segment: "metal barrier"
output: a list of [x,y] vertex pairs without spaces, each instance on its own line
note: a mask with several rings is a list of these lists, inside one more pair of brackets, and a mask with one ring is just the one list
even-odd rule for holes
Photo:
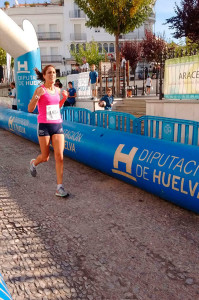
[[195,145],[198,146],[198,134],[199,122],[188,120],[169,118],[153,116],[143,116],[136,119],[134,123],[135,127],[134,133],[141,134],[148,137],[162,139],[179,143]]
[[137,118],[131,114],[119,112],[108,111],[104,111],[100,110],[98,111],[92,112],[86,109],[81,108],[65,107],[61,110],[61,112],[63,120],[79,123],[91,125],[105,128],[110,129],[128,132],[132,132],[131,133],[135,130],[133,126],[133,121]]
[[86,124],[90,125],[91,124],[91,120],[92,112],[87,109],[81,108],[67,107],[65,107],[61,109],[61,113],[63,120],[65,120],[78,123]]
[[144,116],[137,118],[131,114],[119,112],[111,111],[98,111],[92,112],[86,109],[80,108],[66,107],[61,110],[62,114],[63,120],[79,123],[91,125],[104,128],[109,129],[128,132],[146,136],[153,138],[161,139],[174,142],[194,145],[198,146],[199,142],[198,138],[198,134],[199,122],[188,120],[169,118],[153,116]]
[[136,118],[136,117],[131,114],[119,112],[111,111],[96,111],[92,113],[92,125],[109,129],[117,130],[121,131],[130,132],[132,133],[134,129],[133,123]]

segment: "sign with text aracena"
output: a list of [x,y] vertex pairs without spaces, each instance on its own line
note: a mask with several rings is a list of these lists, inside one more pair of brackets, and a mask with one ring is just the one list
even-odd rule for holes
[[199,55],[192,55],[194,56],[189,56],[171,59],[166,60],[165,65],[164,88],[164,94],[165,98],[170,99],[199,99]]

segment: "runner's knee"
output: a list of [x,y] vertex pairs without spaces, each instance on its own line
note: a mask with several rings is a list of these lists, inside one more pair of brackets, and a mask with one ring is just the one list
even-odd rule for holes
[[55,158],[56,162],[62,162],[63,160],[63,154],[61,153],[55,153]]

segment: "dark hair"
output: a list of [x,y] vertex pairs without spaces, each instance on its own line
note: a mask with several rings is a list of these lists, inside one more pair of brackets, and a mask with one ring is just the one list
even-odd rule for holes
[[12,84],[15,88],[15,82],[11,82],[11,86]]
[[112,92],[112,88],[108,87],[110,88],[107,88],[107,92],[110,91]]
[[36,68],[34,69],[37,76],[37,79],[43,81],[45,81],[44,77],[42,76],[45,75],[49,67],[53,67],[54,69],[56,68],[52,65],[48,65],[44,67],[41,72]]
[[67,83],[70,84],[73,86],[73,83],[70,81]]
[[56,79],[55,82],[55,86],[57,84],[60,89],[61,87],[62,89],[63,85],[60,80],[61,79]]

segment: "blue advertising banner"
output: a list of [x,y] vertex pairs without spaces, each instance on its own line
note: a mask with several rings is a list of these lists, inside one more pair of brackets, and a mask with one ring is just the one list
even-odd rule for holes
[[28,112],[28,105],[33,95],[35,90],[38,86],[39,85],[39,81],[37,79],[34,69],[35,68],[41,69],[40,49],[39,48],[35,50],[34,50],[16,58],[15,61],[14,65],[15,71],[16,87],[17,93],[17,106],[18,110]]
[[8,290],[1,274],[0,275],[0,299],[5,300],[12,300],[12,298]]
[[[147,137],[124,132],[120,132],[93,126],[80,124],[64,121],[63,126],[65,138],[65,146],[64,153],[65,155],[81,162],[119,179],[129,183],[161,197],[189,210],[199,213],[199,148],[196,146],[180,144]],[[38,143],[37,134],[37,116],[35,115],[3,108],[0,107],[0,127],[4,128],[33,141]]]

